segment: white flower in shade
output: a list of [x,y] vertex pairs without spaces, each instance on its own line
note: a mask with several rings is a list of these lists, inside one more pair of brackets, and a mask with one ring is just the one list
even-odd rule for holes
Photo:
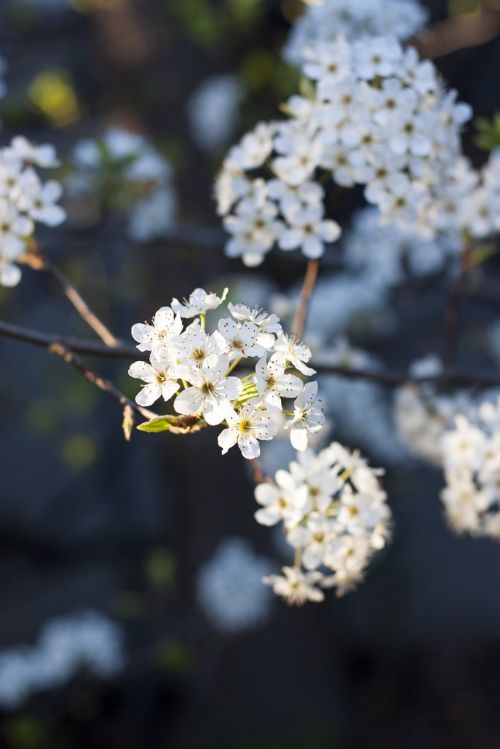
[[264,352],[263,346],[258,345],[259,329],[253,322],[246,322],[240,323],[230,318],[219,319],[218,328],[220,335],[224,338],[225,350],[231,360],[246,357],[253,357],[262,356]]
[[138,343],[137,348],[141,351],[156,351],[168,342],[169,339],[179,335],[182,331],[182,321],[180,316],[175,314],[170,307],[161,307],[155,314],[151,325],[146,323],[141,323],[135,324],[132,328],[132,336]]
[[136,402],[143,407],[149,406],[156,402],[161,396],[167,402],[179,389],[178,375],[169,357],[168,352],[164,351],[157,354],[152,353],[150,359],[150,363],[139,361],[132,364],[128,371],[129,376],[142,380],[145,384],[144,386],[136,397]]
[[340,226],[333,220],[323,220],[323,206],[307,206],[300,210],[289,211],[286,215],[288,226],[279,237],[279,246],[285,250],[292,250],[300,248],[305,256],[312,259],[316,259],[322,256],[324,251],[324,244],[336,241],[340,237],[341,231]]
[[12,287],[16,286],[19,282],[21,278],[21,272],[20,268],[16,265],[12,263],[6,262],[5,259],[0,259],[0,285],[7,287]]
[[308,441],[308,434],[314,434],[321,430],[325,423],[325,416],[322,409],[322,402],[317,398],[318,386],[317,382],[312,382],[305,385],[302,392],[295,401],[294,406],[293,418],[287,423],[287,427],[290,427],[290,439],[294,448],[300,451],[304,451],[307,447]]
[[188,368],[199,368],[210,358],[216,358],[225,351],[225,342],[222,336],[217,332],[211,334],[207,334],[200,324],[199,320],[196,320],[188,326],[182,335],[173,337],[170,342],[181,364]]
[[284,132],[275,140],[276,149],[281,155],[274,159],[272,165],[274,171],[281,180],[290,185],[296,186],[309,180],[315,170],[319,165],[323,149],[323,144],[319,138],[313,139],[301,134],[288,134]]
[[351,47],[344,38],[340,37],[333,43],[320,43],[313,48],[309,47],[304,49],[304,72],[306,76],[313,80],[321,80],[323,84],[327,86],[332,84],[336,85],[347,78],[350,74],[351,68],[352,52]]
[[323,515],[321,513],[313,512],[308,517],[305,524],[291,529],[287,535],[287,540],[292,547],[304,549],[302,557],[302,561],[305,568],[309,570],[314,570],[321,566],[329,543],[335,536],[336,532],[336,526],[334,520]]
[[19,209],[27,214],[34,220],[50,226],[60,225],[66,219],[66,214],[63,208],[56,204],[62,194],[62,187],[58,182],[51,180],[43,184],[36,173],[32,169],[27,169],[20,176],[16,188],[13,192],[13,196]]
[[45,144],[37,146],[32,144],[24,136],[15,136],[5,151],[7,156],[12,156],[28,164],[32,164],[42,168],[54,168],[60,165],[55,148],[50,144]]
[[282,567],[283,575],[273,575],[263,578],[264,584],[271,586],[275,594],[283,598],[291,605],[302,605],[308,601],[315,602],[322,602],[324,599],[324,594],[318,586],[323,580],[323,575],[317,571],[311,572],[304,572],[294,567]]
[[282,410],[281,398],[296,398],[302,391],[304,386],[302,380],[294,375],[285,373],[285,365],[280,362],[271,360],[268,362],[264,356],[256,366],[256,373],[254,379],[260,397],[267,406],[278,411]]
[[273,439],[279,429],[268,410],[250,401],[237,412],[233,410],[226,418],[227,427],[219,434],[218,443],[225,455],[233,446],[238,445],[243,456],[247,459],[253,459],[259,457],[260,453],[259,441]]
[[216,309],[224,302],[227,296],[228,290],[226,287],[220,297],[212,292],[207,292],[201,288],[196,288],[190,295],[188,299],[181,302],[176,298],[172,299],[171,306],[172,310],[183,318],[191,318],[200,315],[204,315],[209,311]]
[[361,79],[370,80],[377,78],[378,76],[385,77],[396,74],[402,62],[403,55],[401,46],[393,39],[385,37],[380,37],[371,39],[364,39],[354,43],[353,47],[354,61],[354,68]]
[[27,238],[33,231],[33,223],[31,219],[19,213],[12,203],[0,198],[0,257],[15,259],[18,255],[22,253],[25,247],[25,242]]
[[185,372],[185,377],[192,386],[180,393],[174,401],[174,409],[179,413],[185,415],[201,414],[209,425],[219,425],[231,411],[231,401],[236,400],[242,389],[241,380],[237,377],[226,377],[229,361],[226,356],[220,357],[207,359],[200,368],[193,368]]
[[275,352],[272,357],[273,360],[284,364],[285,366],[290,365],[294,367],[300,372],[307,376],[311,376],[317,372],[306,364],[311,358],[312,354],[310,349],[306,344],[292,336],[285,334],[279,335],[274,348]]
[[289,185],[278,179],[269,180],[267,187],[269,197],[278,202],[284,215],[290,214],[307,206],[321,206],[324,196],[324,189],[317,183],[313,181],[305,182],[298,185]]
[[255,517],[258,523],[265,526],[272,526],[281,521],[288,526],[296,526],[310,510],[311,506],[307,485],[297,485],[292,476],[286,471],[278,470],[275,476],[275,483],[267,483],[258,484],[255,490],[255,499],[263,507],[255,512]]
[[272,348],[276,340],[276,336],[282,333],[282,327],[279,319],[277,315],[258,308],[250,308],[243,304],[235,304],[229,303],[228,308],[232,316],[239,322],[250,322],[257,326],[259,330],[259,334],[257,340],[257,344],[268,350]]

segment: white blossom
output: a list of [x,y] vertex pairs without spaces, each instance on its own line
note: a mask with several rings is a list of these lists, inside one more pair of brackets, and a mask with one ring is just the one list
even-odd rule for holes
[[305,385],[302,392],[296,399],[294,403],[293,418],[286,424],[290,429],[290,439],[293,446],[296,450],[303,451],[307,448],[308,442],[308,433],[315,433],[321,430],[325,422],[325,416],[322,408],[323,404],[317,397],[318,389],[318,382],[312,382]]

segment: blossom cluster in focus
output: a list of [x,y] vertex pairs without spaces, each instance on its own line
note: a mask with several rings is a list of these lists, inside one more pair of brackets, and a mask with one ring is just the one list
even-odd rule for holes
[[[138,350],[149,353],[149,362],[139,361],[131,364],[129,375],[145,382],[135,401],[146,408],[161,398],[165,401],[173,400],[174,411],[179,415],[199,419],[209,426],[224,426],[217,440],[224,454],[237,443],[245,459],[253,459],[260,455],[259,441],[273,439],[279,431],[283,413],[289,416],[284,428],[288,430],[292,444],[299,451],[307,448],[309,434],[316,434],[324,425],[324,416],[316,382],[305,382],[299,375],[308,378],[316,372],[306,363],[312,358],[308,345],[283,332],[279,318],[260,309],[252,309],[241,304],[228,304],[230,317],[219,318],[216,330],[206,330],[206,313],[216,309],[225,301],[227,289],[221,297],[197,288],[186,301],[172,300],[171,305],[156,311],[151,324],[135,324],[132,329],[132,336],[138,343]],[[234,373],[240,362],[244,375]]]

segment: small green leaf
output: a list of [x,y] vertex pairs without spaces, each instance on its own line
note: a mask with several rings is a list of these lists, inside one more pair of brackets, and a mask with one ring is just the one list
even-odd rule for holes
[[165,416],[163,417],[159,417],[143,423],[137,426],[138,430],[150,433],[158,433],[168,431],[170,430],[172,425],[175,420],[175,417],[169,416]]

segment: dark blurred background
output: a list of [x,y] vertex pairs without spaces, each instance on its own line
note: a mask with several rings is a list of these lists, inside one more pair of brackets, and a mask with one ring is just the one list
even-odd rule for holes
[[[442,474],[409,458],[388,471],[386,485],[395,519],[394,542],[376,559],[359,589],[343,598],[295,609],[266,599],[266,614],[251,627],[223,627],[200,605],[200,572],[226,539],[244,538],[252,552],[269,560],[269,573],[278,569],[281,553],[274,534],[255,524],[252,480],[235,450],[222,460],[212,433],[177,438],[136,433],[129,445],[122,438],[118,407],[46,352],[1,340],[0,345],[0,608],[0,652],[35,644],[46,621],[88,609],[104,613],[123,634],[123,668],[104,680],[83,669],[62,685],[35,690],[17,705],[0,709],[0,746],[10,749],[66,748],[285,749],[496,749],[500,744],[500,549],[495,542],[454,536],[446,527],[438,497]],[[218,228],[211,185],[225,148],[202,150],[190,131],[186,107],[191,94],[210,76],[230,73],[242,86],[239,116],[227,145],[260,119],[275,117],[278,103],[295,90],[296,73],[281,60],[281,49],[299,4],[287,0],[87,0],[69,4],[0,1],[0,53],[8,62],[8,96],[1,102],[2,140],[19,131],[38,142],[52,141],[65,156],[77,141],[116,123],[146,135],[171,162],[180,224]],[[261,270],[243,272],[239,263],[225,259],[221,247],[196,247],[180,240],[135,245],[98,226],[84,231],[63,227],[40,234],[47,252],[65,270],[117,335],[128,341],[131,323],[149,318],[157,308],[201,285],[209,290],[234,276],[272,280],[274,290],[287,294],[301,278],[305,265],[275,253]],[[434,322],[443,312],[443,289],[438,285],[401,291],[393,304],[405,323],[388,340],[366,344],[391,364],[404,366],[415,356],[440,347],[440,331]],[[87,335],[85,328],[45,276],[25,270],[22,284],[13,291],[0,289],[0,318],[51,332]],[[438,68],[479,116],[492,116],[500,107],[500,39],[437,59]],[[126,362],[95,361],[93,365],[133,396]],[[427,0],[433,22],[479,4]],[[463,312],[473,331],[499,311],[494,303],[486,312],[471,303]],[[470,145],[470,154],[479,161],[482,155]]]

